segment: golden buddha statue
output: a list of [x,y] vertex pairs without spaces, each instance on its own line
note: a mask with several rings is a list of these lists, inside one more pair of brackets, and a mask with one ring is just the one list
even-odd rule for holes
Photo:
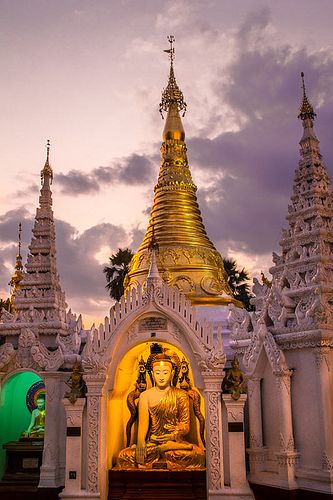
[[45,407],[45,395],[40,394],[37,399],[37,407],[32,411],[30,424],[27,431],[22,433],[22,437],[33,439],[40,439],[44,438],[45,428],[45,416],[46,412]]
[[152,363],[152,374],[154,386],[140,394],[138,406],[138,424],[137,443],[122,450],[118,457],[118,468],[123,469],[139,468],[143,469],[154,468],[166,468],[170,470],[194,470],[205,469],[205,450],[185,439],[190,430],[190,404],[187,392],[171,385],[174,374],[174,364],[171,356],[165,353],[161,353],[154,356]]

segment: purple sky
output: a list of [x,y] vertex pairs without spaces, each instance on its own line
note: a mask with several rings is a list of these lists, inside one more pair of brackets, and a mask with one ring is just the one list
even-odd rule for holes
[[278,2],[249,0],[164,1],[160,0],[0,0],[0,42],[1,73],[0,152],[2,179],[0,197],[0,295],[5,298],[15,258],[18,221],[23,221],[23,238],[25,247],[30,239],[47,139],[51,140],[51,162],[55,173],[53,196],[56,221],[58,262],[62,285],[71,308],[84,314],[86,325],[108,313],[111,302],[104,287],[103,264],[120,245],[137,248],[145,230],[159,168],[159,152],[163,123],[157,111],[161,92],[167,81],[168,61],[163,49],[167,48],[166,35],[174,34],[176,38],[176,77],[188,104],[188,112],[183,120],[191,167],[207,232],[222,255],[234,257],[254,275],[271,266],[271,251],[277,250],[297,163],[301,124],[297,117],[301,97],[300,72],[305,71],[308,95],[317,112],[315,128],[329,173],[333,162],[331,131],[333,120],[333,43],[331,33],[333,6],[331,0],[282,0]]

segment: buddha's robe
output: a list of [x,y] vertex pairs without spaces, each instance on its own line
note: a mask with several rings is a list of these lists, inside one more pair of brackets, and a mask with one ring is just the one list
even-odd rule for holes
[[[168,470],[182,470],[187,469],[192,470],[203,469],[205,466],[205,451],[197,445],[188,442],[183,438],[189,433],[190,427],[190,415],[189,398],[186,392],[181,389],[171,387],[168,391],[156,405],[149,408],[150,422],[146,445],[146,450],[145,463],[141,465],[136,463],[135,456],[135,451],[136,445],[123,449],[120,453],[118,459],[118,466],[122,469],[131,469],[136,467],[143,468],[150,468],[154,462],[166,459]],[[170,440],[163,442],[158,439],[171,433]]]

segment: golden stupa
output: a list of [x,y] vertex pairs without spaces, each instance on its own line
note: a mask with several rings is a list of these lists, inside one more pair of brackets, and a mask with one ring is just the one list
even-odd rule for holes
[[171,64],[168,84],[162,94],[159,112],[168,112],[163,133],[163,141],[161,149],[161,165],[158,180],[154,190],[155,194],[148,227],[143,241],[131,262],[129,272],[124,283],[127,290],[140,284],[144,286],[150,265],[153,246],[156,251],[158,269],[163,280],[186,294],[193,304],[219,305],[233,302],[239,304],[232,296],[228,283],[221,256],[207,236],[199,208],[196,195],[197,188],[193,182],[187,159],[184,128],[179,113],[183,110],[183,117],[187,108],[182,93],[176,82],[173,65],[174,56],[173,37],[168,37],[171,46],[169,50]]

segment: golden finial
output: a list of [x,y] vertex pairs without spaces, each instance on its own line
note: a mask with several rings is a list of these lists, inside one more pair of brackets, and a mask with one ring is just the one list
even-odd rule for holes
[[167,40],[169,41],[170,45],[170,49],[168,49],[162,50],[165,52],[169,54],[170,56],[171,66],[173,63],[174,58],[175,50],[173,46],[174,41],[175,43],[175,37],[172,35],[169,36],[167,36]]
[[170,55],[170,70],[168,83],[162,94],[161,102],[159,108],[162,117],[163,119],[163,111],[168,112],[172,104],[175,104],[178,110],[179,111],[183,111],[183,115],[184,117],[187,108],[187,104],[184,100],[182,91],[180,89],[177,84],[174,73],[173,65],[175,50],[173,45],[175,41],[175,37],[172,35],[166,37],[170,44],[170,48],[163,51]]
[[52,184],[53,177],[53,173],[52,168],[49,162],[50,142],[50,140],[47,140],[47,146],[46,144],[47,154],[45,164],[41,172],[41,177],[42,185],[46,176],[50,177],[51,182]]
[[308,99],[306,93],[304,78],[304,72],[301,72],[302,86],[303,94],[302,103],[300,108],[300,112],[298,116],[300,119],[304,120],[309,117],[312,121],[316,115],[313,108]]
[[265,285],[269,288],[271,288],[272,284],[272,281],[271,281],[266,277],[262,271],[261,272],[261,277],[263,285]]
[[18,255],[21,259],[22,258],[21,255],[21,245],[22,229],[22,224],[20,221],[19,225],[18,240]]
[[10,282],[8,283],[12,288],[13,286],[13,292],[15,292],[15,290],[18,286],[23,277],[23,272],[22,274],[23,269],[21,251],[21,242],[22,228],[22,224],[20,221],[18,228],[19,228],[18,233],[18,253],[16,257],[15,269],[14,273],[11,278]]

